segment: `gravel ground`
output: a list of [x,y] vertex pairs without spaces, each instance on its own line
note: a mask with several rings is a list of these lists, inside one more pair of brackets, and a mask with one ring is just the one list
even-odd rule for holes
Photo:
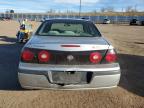
[[[17,76],[17,72],[18,62],[20,51],[23,45],[15,43],[16,39],[15,40],[15,35],[17,31],[19,26],[18,22],[11,21],[3,22],[1,20],[0,25],[0,108],[46,108],[44,107],[51,108],[108,108],[143,108],[144,106],[144,67],[144,27],[142,26],[115,25],[97,25],[97,26],[105,37],[115,46],[117,50],[122,71],[122,75],[120,83],[117,88],[101,90],[93,90],[77,91],[73,91],[39,90],[23,90],[20,86],[18,82]],[[40,23],[32,22],[35,30]]]

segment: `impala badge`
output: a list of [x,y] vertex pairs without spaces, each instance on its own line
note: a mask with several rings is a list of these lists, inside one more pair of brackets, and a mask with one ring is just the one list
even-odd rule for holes
[[68,61],[72,61],[74,58],[74,56],[72,55],[68,55],[67,57]]

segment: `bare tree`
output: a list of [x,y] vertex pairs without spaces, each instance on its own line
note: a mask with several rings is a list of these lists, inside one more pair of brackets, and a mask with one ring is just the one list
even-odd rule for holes
[[7,14],[10,12],[7,10],[4,12]]
[[106,11],[109,12],[114,12],[114,7],[110,6],[106,8]]
[[54,9],[49,9],[51,10],[47,11],[47,13],[52,13],[52,14],[56,12]]
[[97,10],[94,10],[93,13],[96,14],[97,12]]
[[133,7],[132,6],[128,6],[127,8],[126,6],[126,12],[132,12],[133,11]]
[[105,7],[101,8],[101,12],[105,12],[107,10],[104,8]]

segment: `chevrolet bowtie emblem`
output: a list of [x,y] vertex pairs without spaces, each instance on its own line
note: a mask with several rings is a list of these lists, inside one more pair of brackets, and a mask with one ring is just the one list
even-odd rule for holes
[[72,61],[74,58],[74,56],[72,55],[68,55],[67,57],[68,61]]

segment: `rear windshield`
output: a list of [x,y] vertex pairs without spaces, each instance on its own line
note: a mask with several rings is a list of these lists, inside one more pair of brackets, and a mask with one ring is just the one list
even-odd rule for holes
[[69,37],[67,36],[82,37],[96,37],[101,36],[101,35],[98,30],[93,23],[76,21],[47,21],[43,23],[39,28],[36,33],[36,35],[43,36],[65,36]]

